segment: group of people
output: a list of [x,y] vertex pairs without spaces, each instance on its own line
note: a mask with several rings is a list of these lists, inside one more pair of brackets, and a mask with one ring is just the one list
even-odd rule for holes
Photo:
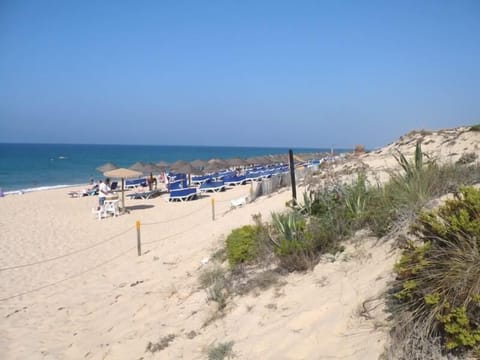
[[106,197],[111,194],[113,193],[111,188],[110,185],[110,179],[106,177],[105,181],[100,180],[96,184],[93,179],[93,177],[90,181],[91,188],[83,190],[83,196],[85,196],[89,194],[95,190],[95,194],[98,192],[99,205],[100,207],[104,205]]
[[[101,180],[93,187],[98,187],[98,193],[99,205],[100,207],[104,205],[106,197],[113,193],[111,187],[109,178],[106,178],[104,182]],[[148,187],[150,191],[155,189],[157,189],[157,178],[151,173],[147,180]],[[163,180],[161,177],[160,180],[162,182],[164,181],[168,183],[168,180]],[[140,193],[140,189],[137,188],[136,191]],[[89,181],[93,184],[93,178]],[[167,178],[167,176],[164,177]]]

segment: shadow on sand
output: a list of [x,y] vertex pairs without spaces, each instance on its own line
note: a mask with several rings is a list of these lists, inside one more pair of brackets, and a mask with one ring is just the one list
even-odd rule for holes
[[154,205],[150,205],[142,204],[144,205],[139,205],[127,206],[126,209],[128,211],[144,210],[149,209],[154,207]]

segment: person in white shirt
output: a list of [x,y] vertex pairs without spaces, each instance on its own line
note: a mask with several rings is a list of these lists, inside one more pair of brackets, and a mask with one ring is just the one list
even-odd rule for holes
[[100,207],[104,205],[105,201],[107,195],[111,193],[110,184],[110,180],[108,177],[105,181],[105,182],[100,181],[99,190],[99,203]]

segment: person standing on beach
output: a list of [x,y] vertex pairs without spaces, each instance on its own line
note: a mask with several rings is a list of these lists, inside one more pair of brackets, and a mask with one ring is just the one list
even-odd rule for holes
[[110,184],[110,179],[108,178],[104,181],[106,182],[102,182],[100,179],[99,192],[99,206],[101,207],[104,205],[105,201],[107,195],[111,193]]

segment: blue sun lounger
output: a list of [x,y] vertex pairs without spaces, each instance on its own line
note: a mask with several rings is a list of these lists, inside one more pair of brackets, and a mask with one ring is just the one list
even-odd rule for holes
[[185,188],[181,189],[171,190],[170,193],[169,201],[187,201],[195,199],[198,195],[197,188]]
[[225,176],[223,179],[224,183],[229,186],[236,185],[245,185],[247,180],[245,175],[238,176],[236,175],[232,175],[230,176]]
[[91,189],[87,189],[82,191],[72,191],[68,193],[69,196],[74,198],[88,196],[93,196],[98,195],[99,191],[99,190],[98,186],[95,187]]
[[193,176],[191,179],[191,183],[195,185],[200,185],[204,183],[212,180],[212,175],[204,175],[202,176]]
[[130,180],[130,179],[125,181],[125,187],[128,188],[134,188],[138,186],[141,186],[146,187],[147,185],[147,180],[144,178],[139,178],[141,179],[136,179]]
[[204,182],[199,188],[199,191],[202,192],[217,192],[224,191],[226,188],[224,182],[225,181],[206,181],[208,182]]
[[153,198],[161,193],[160,190],[154,189],[154,190],[142,192],[139,192],[126,195],[131,199],[148,199]]
[[262,172],[260,171],[252,171],[247,173],[246,178],[247,181],[258,181],[262,179],[263,177]]

